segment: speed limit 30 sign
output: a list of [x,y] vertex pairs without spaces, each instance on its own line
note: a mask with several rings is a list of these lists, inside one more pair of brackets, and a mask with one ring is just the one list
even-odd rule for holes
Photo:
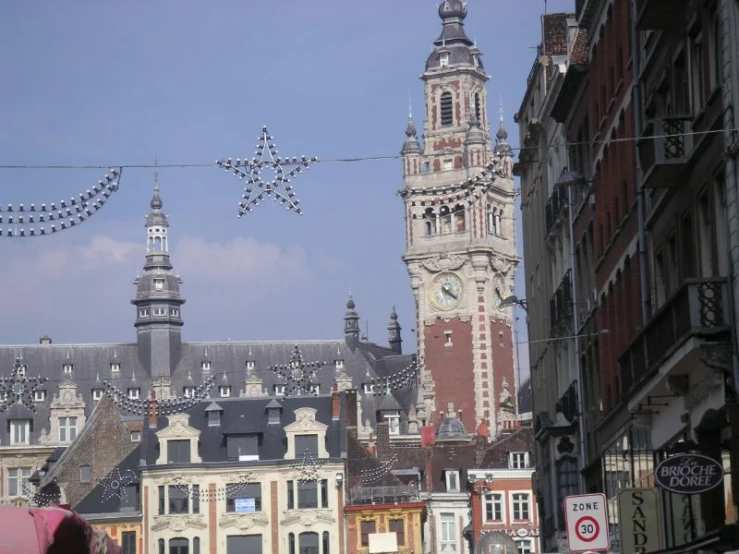
[[609,549],[610,545],[606,499],[604,494],[589,494],[587,495],[575,495],[566,497],[564,502],[568,544],[569,549],[571,553],[591,551],[604,551]]

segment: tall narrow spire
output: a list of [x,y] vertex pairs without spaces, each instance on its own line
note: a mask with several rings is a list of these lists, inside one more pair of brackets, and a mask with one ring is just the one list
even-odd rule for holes
[[420,145],[417,139],[417,131],[413,121],[411,92],[409,89],[408,106],[408,122],[406,130],[406,137],[401,153],[402,155],[413,154],[420,154],[421,150]]
[[[154,176],[153,199],[152,197],[151,206],[152,210],[159,210],[163,207],[163,203],[160,196],[159,181],[159,176],[158,169],[155,169]],[[155,157],[155,168],[158,168],[158,161]]]

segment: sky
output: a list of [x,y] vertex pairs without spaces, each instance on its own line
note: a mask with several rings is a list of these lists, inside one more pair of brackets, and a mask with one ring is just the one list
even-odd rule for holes
[[[417,113],[422,113],[423,91],[419,77],[441,27],[435,0],[319,0],[224,1],[136,0],[125,2],[10,0],[0,5],[0,165],[90,165],[211,164],[219,158],[252,156],[262,125],[267,125],[282,156],[317,156],[320,161],[293,181],[305,215],[299,216],[269,201],[241,219],[237,218],[243,183],[214,166],[160,169],[159,178],[165,213],[170,217],[170,259],[183,280],[185,340],[258,340],[333,339],[343,336],[343,317],[348,294],[352,292],[370,340],[385,344],[390,311],[396,305],[407,350],[415,350],[413,298],[402,256],[405,247],[402,202],[396,193],[403,185],[399,159],[333,163],[331,159],[397,156],[404,140],[409,90]],[[134,341],[133,281],[144,263],[144,220],[152,194],[153,169],[124,168],[119,190],[100,212],[79,227],[46,238],[0,238],[0,307],[0,341],[6,344],[33,343],[47,333],[56,344]],[[518,129],[512,118],[519,107],[541,35],[542,0],[470,0],[466,31],[483,52],[491,106],[501,97],[511,145],[518,146]],[[105,172],[98,169],[0,169],[0,205],[57,202],[91,188]],[[518,312],[522,373],[527,373],[525,316]],[[548,0],[549,13],[574,10],[574,0]],[[524,298],[523,269],[520,265],[515,294]],[[520,249],[520,214],[517,210]]]

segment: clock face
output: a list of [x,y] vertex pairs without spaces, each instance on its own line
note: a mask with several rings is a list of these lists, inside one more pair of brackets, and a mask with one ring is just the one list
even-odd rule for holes
[[463,286],[461,279],[455,274],[451,273],[442,273],[433,280],[431,287],[431,303],[439,310],[447,311],[456,308],[462,300]]

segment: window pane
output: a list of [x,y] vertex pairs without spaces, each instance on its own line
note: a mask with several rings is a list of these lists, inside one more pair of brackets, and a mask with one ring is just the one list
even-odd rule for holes
[[188,491],[183,489],[182,487],[174,486],[169,486],[168,490],[169,500],[169,514],[183,514],[188,513],[189,508],[188,497]]
[[228,485],[234,489],[227,492],[227,512],[256,512],[261,511],[261,483],[249,483],[242,487]]
[[319,554],[319,538],[318,533],[310,532],[306,532],[299,535],[299,554]]
[[182,538],[175,538],[169,540],[169,554],[189,554],[189,544],[188,539]]
[[262,554],[262,535],[229,535],[227,538],[227,545],[226,554]]
[[167,440],[168,459],[168,463],[190,463],[191,460],[190,455],[190,440]]
[[298,483],[298,508],[302,509],[305,508],[318,508],[318,488],[316,480],[302,483]]
[[136,554],[136,532],[122,532],[121,537],[121,545],[122,549],[121,554]]
[[361,546],[365,547],[369,546],[369,535],[375,533],[376,525],[375,520],[365,520],[361,522]]
[[304,456],[307,450],[308,454],[314,458],[318,457],[318,435],[296,435],[295,440],[295,454],[296,458],[300,458]]
[[237,435],[235,436],[229,436],[227,440],[227,456],[229,460],[239,460],[244,461],[257,460],[259,459],[258,454],[258,435]]

